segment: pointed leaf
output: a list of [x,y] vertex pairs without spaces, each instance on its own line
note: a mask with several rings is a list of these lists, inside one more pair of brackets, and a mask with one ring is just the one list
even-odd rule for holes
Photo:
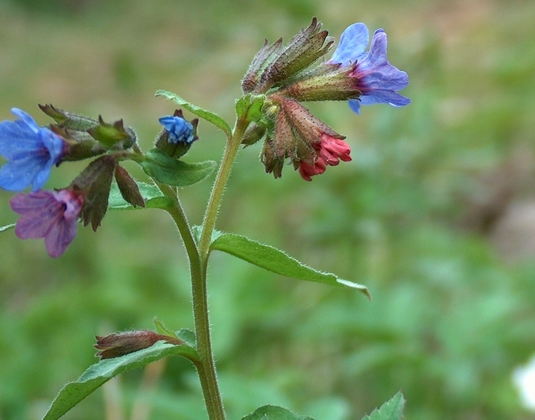
[[9,230],[15,227],[16,225],[16,223],[12,223],[14,224],[11,224],[0,227],[0,232],[8,231]]
[[177,334],[173,331],[169,329],[167,329],[163,323],[156,318],[154,318],[153,321],[155,325],[156,329],[157,332],[162,335],[166,335],[170,337],[178,338]]
[[357,289],[371,299],[368,289],[362,285],[338,278],[335,274],[318,271],[296,260],[277,248],[261,243],[237,234],[222,233],[211,243],[211,249],[225,252],[249,262],[257,266],[284,276],[333,285],[341,285]]
[[185,100],[179,96],[171,92],[164,90],[157,90],[155,95],[164,97],[173,101],[179,105],[183,107],[192,113],[207,121],[211,123],[220,129],[230,138],[231,134],[231,129],[227,122],[223,118],[216,114],[192,104]]
[[141,162],[141,166],[147,174],[162,183],[174,186],[182,187],[191,185],[204,179],[212,173],[216,166],[215,161],[208,161],[190,164],[174,159],[157,149],[151,149],[146,153],[145,160]]
[[278,406],[270,405],[266,405],[256,409],[255,411],[243,417],[242,420],[314,420],[312,417],[298,415],[285,408]]
[[[165,209],[173,206],[173,202],[171,198],[164,196],[156,185],[138,182],[138,186],[145,203],[145,208],[158,208]],[[113,183],[110,191],[108,205],[108,209],[113,210],[125,210],[138,209],[142,207],[136,207],[124,200],[117,184]]]
[[175,345],[167,343],[164,341],[158,341],[151,347],[132,353],[120,357],[103,360],[93,365],[86,370],[78,380],[68,383],[58,394],[48,410],[43,420],[54,420],[59,418],[91,393],[110,379],[124,372],[137,368],[141,368],[150,363],[172,355],[182,356],[192,360],[197,360],[198,356],[196,350],[188,345]]
[[405,402],[405,400],[401,392],[398,392],[393,398],[383,404],[379,409],[376,409],[368,416],[363,417],[362,420],[401,420],[403,417],[403,413]]

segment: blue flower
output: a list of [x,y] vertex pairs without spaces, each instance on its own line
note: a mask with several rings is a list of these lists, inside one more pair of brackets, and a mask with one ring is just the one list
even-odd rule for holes
[[55,192],[41,190],[36,192],[18,194],[11,198],[10,203],[11,209],[22,216],[17,222],[15,229],[15,234],[22,239],[44,238],[47,251],[51,257],[55,258],[63,254],[75,237],[77,229],[77,220],[82,210],[85,200],[83,194],[72,190],[65,189]]
[[369,40],[369,31],[364,23],[355,23],[347,28],[343,33],[339,44],[328,63],[340,64],[344,67],[354,65],[355,69],[349,75],[357,79],[357,87],[362,95],[357,99],[350,99],[349,104],[352,110],[359,114],[361,105],[369,105],[377,103],[385,103],[395,107],[407,106],[411,100],[395,92],[404,88],[408,85],[408,75],[389,63],[387,59],[387,36],[383,29],[377,29],[373,36],[369,51],[365,51]]
[[60,137],[48,129],[39,127],[32,117],[20,109],[12,108],[12,113],[17,116],[18,120],[0,122],[0,154],[9,161],[0,168],[0,187],[10,191],[20,191],[32,185],[32,191],[38,191],[46,182],[53,166],[59,163],[66,147],[66,142]]
[[164,116],[159,119],[159,122],[163,125],[165,129],[169,134],[169,142],[175,144],[184,143],[187,145],[191,145],[197,138],[194,132],[194,126],[183,118],[179,116]]

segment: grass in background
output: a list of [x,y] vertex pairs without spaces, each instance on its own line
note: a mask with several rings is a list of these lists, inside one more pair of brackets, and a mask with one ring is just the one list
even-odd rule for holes
[[[81,10],[66,2],[0,2],[0,119],[7,119],[12,105],[30,111],[43,124],[48,121],[36,111],[36,103],[48,102],[64,109],[111,119],[120,117],[135,127],[146,149],[158,130],[157,117],[173,112],[172,104],[152,96],[155,90],[163,87],[232,119],[234,98],[239,95],[239,80],[264,39],[289,38],[315,14],[336,38],[352,21],[365,21],[371,29],[382,25],[389,35],[389,57],[394,64],[409,72],[411,83],[404,93],[414,102],[407,108],[368,107],[358,117],[344,104],[313,104],[312,109],[349,140],[354,160],[306,183],[288,167],[281,180],[273,181],[258,162],[259,146],[244,149],[239,155],[218,226],[279,246],[305,262],[369,285],[374,299],[371,303],[348,291],[278,278],[223,255],[215,257],[209,286],[215,349],[229,418],[238,418],[262,403],[276,403],[320,419],[357,419],[402,389],[408,401],[406,415],[410,419],[443,419],[530,418],[522,409],[510,377],[513,367],[526,362],[535,350],[533,297],[535,293],[534,248],[518,239],[535,233],[533,220],[510,217],[518,207],[534,212],[533,176],[535,87],[531,81],[535,66],[533,17],[535,6],[524,2],[366,1],[201,1],[87,1]],[[64,382],[74,379],[94,361],[93,335],[129,328],[150,328],[155,315],[171,328],[192,327],[186,262],[162,212],[110,212],[97,234],[83,228],[65,256],[58,260],[49,260],[40,241],[18,241],[11,232],[0,235],[0,324],[0,417],[7,419],[37,418]],[[152,418],[202,419],[202,398],[192,368],[179,360],[169,360],[152,405]],[[201,122],[200,137],[189,159],[219,159],[223,136]],[[206,182],[183,191],[182,197],[193,223],[200,221],[210,185]],[[65,418],[101,419],[109,393],[97,392]],[[134,372],[120,379],[122,404],[131,411],[142,373]],[[59,167],[48,185],[58,187],[67,184],[82,167]],[[16,220],[6,202],[11,195],[0,191],[0,224]]]

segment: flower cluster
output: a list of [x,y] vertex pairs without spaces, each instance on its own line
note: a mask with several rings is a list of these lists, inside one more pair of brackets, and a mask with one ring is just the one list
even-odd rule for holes
[[[78,219],[86,225],[90,223],[95,231],[106,213],[111,184],[114,178],[124,201],[133,206],[145,206],[137,184],[125,169],[118,164],[125,154],[136,142],[135,133],[120,120],[112,124],[105,123],[100,116],[97,120],[62,111],[48,104],[39,107],[57,122],[47,127],[39,127],[30,114],[13,107],[12,112],[19,119],[0,122],[0,153],[7,161],[0,169],[0,187],[10,191],[21,191],[31,186],[31,193],[20,193],[11,198],[10,203],[12,210],[21,216],[16,224],[15,233],[20,239],[44,238],[45,246],[50,256],[55,258],[63,254],[76,235]],[[173,115],[159,119],[165,128],[156,147],[171,148],[175,154],[179,150],[182,156],[197,138],[196,133],[197,120],[190,122],[184,119],[180,110]],[[50,175],[52,167],[64,162],[88,159],[98,155],[68,187],[54,191],[41,190]]]
[[300,102],[308,101],[347,100],[352,110],[359,114],[361,105],[384,103],[397,107],[408,105],[410,100],[396,92],[408,86],[408,75],[387,62],[387,35],[382,28],[375,31],[368,52],[369,35],[367,27],[362,23],[355,23],[345,30],[330,60],[318,62],[330,49],[333,42],[327,35],[327,31],[321,31],[321,24],[314,18],[311,25],[293,38],[284,49],[281,40],[263,47],[255,57],[242,83],[244,93],[265,94],[264,115],[246,133],[244,144],[248,145],[265,137],[261,158],[267,173],[273,173],[276,178],[281,177],[284,161],[288,158],[305,180],[311,181],[311,176],[323,173],[327,166],[335,166],[341,161],[351,161],[350,148],[343,137],[312,115]]

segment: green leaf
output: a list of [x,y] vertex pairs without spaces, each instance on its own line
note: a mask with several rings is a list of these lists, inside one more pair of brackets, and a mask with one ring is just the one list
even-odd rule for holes
[[238,117],[245,118],[245,117],[250,121],[259,121],[262,116],[262,112],[261,112],[265,99],[265,95],[258,95],[246,94],[236,101],[236,112]]
[[147,174],[162,183],[174,186],[183,187],[191,185],[204,179],[212,173],[216,166],[215,161],[208,161],[191,164],[186,163],[182,161],[174,159],[157,149],[152,149],[147,152],[144,161],[141,162],[141,166]]
[[285,408],[278,406],[270,405],[266,405],[256,409],[255,411],[243,417],[242,420],[315,420],[311,417],[298,415]]
[[388,401],[383,404],[379,409],[376,409],[368,416],[363,417],[362,420],[401,420],[403,417],[403,411],[405,403],[405,400],[401,392],[399,392]]
[[91,366],[81,375],[79,379],[64,386],[50,406],[43,420],[54,420],[59,418],[94,391],[110,379],[124,372],[134,369],[143,367],[150,363],[172,355],[182,356],[192,360],[199,359],[195,349],[188,345],[175,345],[167,343],[163,341],[158,341],[152,346],[148,348],[116,358],[105,359]]
[[216,114],[192,104],[179,96],[171,92],[164,90],[157,90],[155,94],[157,96],[161,96],[171,100],[183,107],[192,113],[207,121],[211,123],[220,129],[230,138],[231,136],[231,129],[227,122],[223,118]]
[[9,230],[15,227],[16,225],[16,223],[12,223],[14,224],[11,224],[0,227],[0,232],[8,231]]
[[262,268],[284,276],[305,280],[323,283],[331,285],[341,285],[357,289],[371,299],[368,289],[362,285],[338,278],[335,274],[318,271],[296,260],[277,248],[261,243],[240,235],[227,233],[222,233],[211,243],[211,249],[225,252],[235,256]]
[[[145,202],[145,208],[159,208],[164,209],[172,207],[173,203],[172,199],[163,195],[160,190],[156,185],[140,182],[137,183],[141,194]],[[143,207],[136,207],[124,200],[117,184],[113,183],[111,187],[108,204],[108,208],[111,210],[125,210],[140,209]]]

